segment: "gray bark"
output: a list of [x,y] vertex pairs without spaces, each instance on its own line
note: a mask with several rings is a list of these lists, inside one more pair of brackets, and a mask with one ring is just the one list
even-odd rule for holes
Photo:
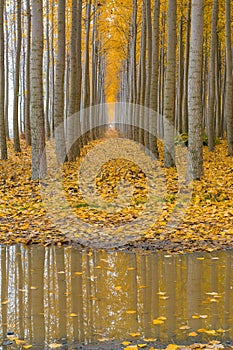
[[203,144],[202,121],[202,115],[203,111],[202,106],[202,72],[203,50],[203,23],[204,19],[203,8],[203,0],[192,0],[192,11],[191,28],[190,51],[189,74],[188,97],[189,128],[188,164],[188,169],[187,178],[190,180],[200,179],[203,174]]
[[7,150],[6,137],[5,126],[4,109],[5,87],[4,81],[5,81],[4,59],[4,31],[3,27],[4,19],[3,21],[4,5],[5,5],[4,1],[1,1],[0,4],[0,145],[1,159],[6,160],[7,158]]
[[30,67],[31,71],[30,75],[31,75],[31,123],[32,149],[32,179],[35,180],[45,175],[46,171],[45,139],[44,111],[43,110],[43,85],[42,74],[43,52],[43,13],[42,0],[34,0],[32,3],[32,40],[31,63]]
[[67,159],[66,152],[66,148],[64,126],[64,87],[65,65],[65,10],[66,0],[59,0],[58,3],[58,46],[56,68],[55,93],[55,113],[54,117],[55,127],[55,133],[56,151],[57,159],[59,163],[64,163]]
[[164,161],[165,167],[170,167],[175,165],[175,159],[174,136],[175,108],[175,86],[176,76],[176,34],[176,0],[169,0],[168,6],[168,33],[167,56],[167,67],[165,83],[164,110]]
[[16,53],[15,66],[14,87],[14,94],[13,115],[13,124],[14,142],[14,146],[15,152],[21,152],[20,144],[19,131],[19,120],[18,122],[19,114],[19,93],[20,93],[19,89],[20,67],[21,44],[22,42],[21,20],[21,0],[18,0],[17,3],[17,46]]

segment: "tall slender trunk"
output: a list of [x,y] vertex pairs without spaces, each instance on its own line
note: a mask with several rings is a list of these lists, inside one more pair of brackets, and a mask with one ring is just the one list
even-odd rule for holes
[[213,4],[212,15],[211,35],[210,58],[209,82],[209,86],[208,107],[208,114],[207,112],[208,120],[208,147],[211,152],[214,150],[214,128],[215,106],[216,97],[215,92],[215,83],[216,77],[215,73],[216,65],[217,43],[217,29],[218,7],[218,0],[214,0]]
[[9,139],[10,139],[9,125],[9,41],[9,36],[8,21],[8,17],[6,7],[4,12],[5,16],[5,38],[6,36],[5,45],[5,107],[4,111],[5,115],[4,116],[5,122],[6,138]]
[[67,160],[66,149],[65,137],[64,124],[64,86],[65,64],[65,12],[66,0],[59,0],[58,3],[58,47],[56,67],[56,73],[55,96],[55,131],[56,151],[57,159],[59,163],[63,163]]
[[157,135],[155,136],[150,136],[150,149],[157,158],[158,158],[157,134],[157,130],[158,100],[158,89],[159,67],[159,26],[160,4],[160,0],[154,0],[154,18],[153,23],[152,52],[152,70],[150,94],[150,102],[149,106],[152,111],[152,113],[150,117],[149,124],[150,125],[149,129],[152,135]]
[[25,129],[26,143],[27,145],[31,145],[31,132],[30,111],[30,83],[31,85],[30,78],[31,80],[30,73],[30,66],[31,46],[31,17],[30,0],[27,0],[27,4],[26,2],[27,8],[27,41],[26,62],[26,96],[25,117]]
[[232,64],[232,58],[231,35],[231,15],[230,17],[231,11],[230,0],[225,0],[226,25],[226,77],[225,100],[225,106],[224,111],[225,119],[227,123],[227,130],[228,150],[228,154],[229,156],[233,156],[233,99],[233,87]]
[[18,122],[19,114],[19,87],[20,69],[20,65],[21,45],[22,41],[21,20],[21,7],[22,3],[20,2],[23,0],[18,0],[17,3],[17,46],[15,63],[15,67],[14,88],[14,95],[13,116],[13,121],[14,143],[14,148],[16,152],[21,152],[20,144],[19,131],[19,120]]
[[50,84],[50,50],[49,31],[49,0],[47,0],[46,3],[46,93],[45,112],[45,119],[46,135],[47,139],[50,139],[51,135],[50,125],[49,116],[49,104],[50,92],[49,88]]
[[169,0],[168,5],[168,33],[167,56],[167,67],[165,85],[164,108],[164,161],[165,167],[170,167],[175,165],[174,133],[175,111],[175,92],[176,70],[176,6],[176,0]]
[[191,28],[190,51],[189,77],[188,94],[189,131],[188,161],[188,169],[187,178],[190,180],[200,179],[203,174],[203,154],[202,119],[202,115],[203,111],[202,106],[202,72],[203,50],[203,24],[204,20],[203,5],[203,0],[192,0],[192,13]]
[[3,25],[4,21],[3,17],[4,9],[4,5],[5,5],[4,1],[1,1],[0,4],[0,145],[1,159],[6,160],[7,158],[7,148],[6,139],[5,124],[4,109],[5,87],[5,80],[4,59],[4,30]]
[[183,133],[188,133],[188,71],[189,63],[190,43],[190,30],[191,10],[191,0],[188,0],[188,5],[186,17],[186,35],[185,52],[184,71],[183,86],[182,107],[182,128],[181,128]]
[[30,71],[31,83],[31,125],[32,147],[32,179],[34,180],[44,176],[46,172],[45,136],[44,114],[43,105],[43,83],[42,74],[43,52],[43,13],[42,0],[32,1],[32,41],[31,62],[30,66],[31,72]]

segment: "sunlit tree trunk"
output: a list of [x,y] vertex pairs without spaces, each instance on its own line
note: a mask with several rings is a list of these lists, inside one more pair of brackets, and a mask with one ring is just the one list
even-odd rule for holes
[[227,130],[228,150],[228,154],[229,156],[233,156],[233,87],[232,64],[232,58],[231,35],[231,15],[230,17],[231,11],[230,0],[225,0],[226,25],[226,78],[225,107],[224,109],[225,119],[227,123]]
[[32,146],[32,178],[33,180],[37,179],[41,176],[45,175],[46,171],[45,139],[44,111],[43,110],[43,86],[42,73],[43,51],[43,19],[42,0],[32,1],[32,43],[31,62],[30,66],[31,72],[30,74],[31,78],[31,124]]
[[22,6],[21,0],[17,1],[17,46],[15,62],[15,67],[14,88],[14,94],[13,115],[13,121],[14,143],[14,148],[16,152],[21,152],[19,133],[19,121],[18,123],[19,115],[19,89],[20,69],[20,65],[21,47],[22,41],[21,20],[21,4]]
[[55,93],[55,116],[54,114],[55,122],[55,131],[56,151],[57,159],[59,163],[63,163],[67,160],[66,151],[65,137],[64,126],[64,86],[65,64],[65,12],[66,0],[59,0],[58,3],[58,47],[56,65],[56,70]]
[[4,18],[3,20],[4,6],[4,1],[1,1],[0,4],[0,145],[1,159],[6,160],[7,158],[7,151],[5,123],[4,111],[5,93],[5,85],[4,83],[5,79],[4,58],[4,30],[3,26]]
[[188,170],[187,177],[191,180],[199,179],[203,174],[203,148],[202,125],[202,72],[203,50],[203,0],[192,0],[192,12],[191,29],[190,52],[189,77],[188,96],[189,129],[188,165]]
[[167,66],[165,84],[164,109],[164,161],[165,167],[169,167],[174,166],[175,162],[174,136],[175,107],[175,92],[176,70],[176,6],[176,0],[169,0],[168,5],[168,26],[167,59]]

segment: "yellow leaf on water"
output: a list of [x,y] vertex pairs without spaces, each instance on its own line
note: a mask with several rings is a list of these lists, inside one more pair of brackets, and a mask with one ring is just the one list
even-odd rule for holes
[[25,340],[15,339],[16,346],[17,345],[23,345],[27,342]]
[[130,336],[135,337],[136,337],[140,336],[140,332],[136,332],[134,333],[130,333]]
[[166,349],[167,350],[177,350],[180,346],[173,344],[169,344]]
[[196,332],[191,332],[188,334],[190,337],[194,337],[198,335]]
[[164,321],[163,320],[155,319],[154,319],[152,323],[154,324],[152,325],[159,325],[164,324]]
[[32,345],[24,345],[23,347],[24,349],[28,349],[32,348]]
[[167,318],[163,316],[160,316],[156,319],[160,320],[165,321]]
[[62,344],[54,343],[53,343],[49,345],[49,348],[54,349],[62,347]]
[[156,338],[144,338],[143,340],[146,342],[155,342],[156,340]]
[[138,350],[138,347],[135,345],[132,345],[125,347],[124,350]]
[[123,288],[120,286],[116,286],[115,289],[117,291],[119,291]]
[[71,313],[70,316],[73,317],[77,317],[79,315],[76,313]]
[[147,346],[147,344],[138,344],[136,345],[140,348],[146,348]]
[[132,343],[128,341],[123,341],[122,344],[124,346],[130,345]]
[[126,313],[129,314],[136,314],[136,311],[134,310],[127,310]]

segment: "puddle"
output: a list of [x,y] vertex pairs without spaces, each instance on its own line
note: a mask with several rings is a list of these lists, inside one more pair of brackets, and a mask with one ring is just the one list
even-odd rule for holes
[[[233,252],[205,253],[182,255],[172,255],[157,253],[142,255],[133,253],[96,251],[80,251],[74,248],[45,248],[36,246],[25,249],[19,246],[1,247],[1,282],[0,343],[3,349],[14,349],[18,341],[18,348],[22,348],[21,340],[37,349],[44,349],[55,342],[70,344],[89,344],[87,348],[91,349],[93,343],[113,341],[120,342],[128,340],[144,342],[155,339],[160,343],[170,343],[189,344],[202,341],[217,340],[224,342],[233,340],[233,282],[232,278]],[[120,348],[112,345],[112,349]]]

